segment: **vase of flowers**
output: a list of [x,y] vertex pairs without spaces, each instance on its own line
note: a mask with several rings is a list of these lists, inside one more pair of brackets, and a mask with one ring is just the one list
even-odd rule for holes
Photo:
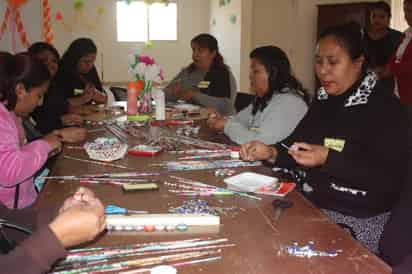
[[129,72],[136,80],[140,80],[144,83],[142,92],[139,94],[138,101],[138,110],[139,114],[147,114],[153,112],[152,103],[152,90],[153,82],[159,82],[164,80],[163,72],[159,65],[155,61],[154,59],[148,56],[142,55],[137,54],[139,53],[132,53],[129,57]]

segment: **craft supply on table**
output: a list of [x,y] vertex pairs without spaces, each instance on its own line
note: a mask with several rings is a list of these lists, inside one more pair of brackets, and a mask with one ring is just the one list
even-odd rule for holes
[[314,243],[312,242],[308,242],[308,244],[303,246],[298,246],[300,245],[296,242],[295,242],[291,245],[289,245],[281,247],[278,253],[278,255],[284,253],[288,255],[299,257],[307,258],[316,257],[334,257],[338,256],[340,252],[343,252],[341,250],[331,251],[323,251],[315,250],[314,247]]
[[129,142],[128,141],[128,136],[126,132],[115,123],[110,123],[112,124],[107,124],[105,127],[105,129],[113,135],[122,142],[125,143]]
[[105,208],[105,214],[111,215],[109,214],[121,214],[125,215],[129,214],[147,214],[148,212],[146,211],[132,210],[125,208],[120,207],[115,205],[107,205]]
[[183,202],[183,204],[177,207],[170,207],[169,210],[170,213],[189,214],[208,214],[215,215],[224,214],[226,215],[228,211],[232,212],[238,209],[237,207],[229,207],[225,208],[221,207],[216,207],[210,206],[208,201],[204,200],[191,200]]
[[169,171],[182,171],[214,169],[223,168],[251,167],[260,166],[262,163],[259,161],[249,162],[240,160],[236,160],[230,159],[232,160],[219,160],[209,161],[205,160],[197,161],[171,161],[165,162],[161,164],[154,164],[151,166],[161,166],[165,167]]
[[225,153],[229,154],[231,151],[227,149],[210,150],[208,149],[191,149],[187,150],[171,151],[169,151],[167,153],[180,155],[183,154],[192,154],[201,155],[208,154],[221,153]]
[[200,182],[176,176],[171,175],[170,177],[178,181],[178,184],[174,184],[166,182],[165,185],[173,187],[178,189],[176,191],[172,190],[168,191],[171,192],[176,193],[181,196],[205,196],[226,195],[238,195],[244,197],[253,198],[251,199],[261,200],[261,198],[247,193],[229,190],[224,188],[213,186],[215,185],[210,185]]
[[224,182],[228,185],[228,189],[231,190],[251,192],[258,194],[270,195],[275,196],[283,197],[293,190],[295,188],[296,184],[292,182],[279,182],[277,178],[264,175],[252,172],[244,172],[237,175],[230,177],[224,179]]
[[178,135],[191,136],[196,136],[198,135],[200,130],[200,126],[192,126],[186,125],[188,126],[178,128],[176,131],[177,136]]
[[134,192],[138,191],[155,190],[159,190],[159,188],[157,184],[153,183],[148,183],[144,184],[123,184],[122,186],[122,190],[125,192]]
[[274,221],[275,223],[279,221],[280,217],[284,210],[285,210],[292,207],[293,206],[293,202],[286,200],[280,199],[276,199],[272,202],[272,206],[274,209]]
[[221,249],[217,249],[219,250],[200,251],[181,253],[169,255],[163,255],[155,257],[142,258],[138,259],[123,261],[112,263],[107,262],[100,265],[91,264],[79,268],[67,270],[56,271],[50,273],[57,274],[69,274],[92,273],[102,273],[106,272],[111,271],[129,270],[136,267],[146,266],[166,263],[171,262],[184,260],[194,258],[204,257],[221,253]]
[[236,170],[224,168],[225,169],[219,169],[215,170],[214,174],[216,177],[220,177],[231,176],[235,174],[236,172]]
[[104,162],[90,160],[78,158],[66,155],[64,155],[63,158],[77,161],[82,162],[98,165],[102,166],[106,166],[118,168],[127,169],[132,169],[132,168],[125,166],[117,164],[115,164]]
[[[119,263],[119,259],[124,260],[129,260],[129,257],[150,256],[164,254],[169,254],[178,253],[174,255],[190,253],[194,255],[201,255],[204,257],[212,255],[210,252],[221,253],[223,248],[229,248],[236,245],[229,243],[227,238],[195,238],[193,239],[163,242],[141,243],[131,245],[117,246],[97,247],[77,249],[71,250],[66,258],[58,262],[53,269],[54,273],[81,273],[80,270],[85,272],[88,267],[100,266],[100,268],[95,268],[91,270],[100,271],[108,270],[115,271],[120,269],[111,268],[107,268],[111,260],[116,260],[116,263]],[[184,261],[172,265],[179,266],[190,265],[196,263],[196,261]],[[151,261],[157,261],[159,257],[148,257],[147,265],[151,265]],[[203,259],[199,259],[199,262],[211,260],[217,257],[208,257]],[[167,263],[165,262],[156,262],[154,264]],[[144,266],[141,264],[133,266],[135,267]]]
[[121,143],[118,139],[114,138],[100,137],[91,142],[87,142],[83,145],[88,155],[91,159],[108,162],[120,159],[124,157],[127,151],[128,145],[124,143]]
[[179,230],[184,231],[188,229],[188,227],[195,226],[218,226],[220,223],[220,218],[217,216],[206,214],[142,214],[138,215],[110,215],[106,217],[106,226],[108,230],[114,230],[118,231],[122,230],[131,231],[135,230],[140,232],[143,227],[143,230],[149,226],[153,226],[159,231],[167,231],[165,227],[173,226],[175,230]]
[[77,175],[79,176],[74,175],[60,176],[42,176],[43,179],[64,180],[77,180],[86,179],[84,180],[90,179],[99,180],[103,181],[113,179],[111,178],[116,178],[117,181],[132,182],[136,181],[137,182],[142,182],[151,181],[147,179],[136,179],[126,178],[129,177],[138,177],[159,176],[163,174],[164,173],[156,172],[123,172],[121,173],[109,173],[91,174]]
[[128,149],[128,153],[129,155],[144,156],[154,156],[158,154],[162,151],[162,147],[158,146],[141,145],[137,145]]

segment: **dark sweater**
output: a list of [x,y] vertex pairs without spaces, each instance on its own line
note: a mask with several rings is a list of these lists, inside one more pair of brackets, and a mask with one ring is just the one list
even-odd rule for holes
[[366,53],[368,58],[369,64],[372,68],[380,66],[383,66],[387,64],[391,56],[394,54],[402,39],[402,33],[398,31],[393,29],[389,29],[387,34],[383,37],[377,40],[375,40],[369,37],[368,33],[365,33],[364,40]]
[[408,181],[405,186],[404,190],[402,192],[400,200],[396,205],[393,210],[390,218],[384,229],[380,242],[380,256],[388,263],[394,266],[394,273],[401,274],[412,273],[412,239],[411,235],[412,229],[412,220],[411,216],[412,212],[412,182]]
[[94,67],[87,73],[81,75],[72,71],[71,68],[65,68],[63,62],[62,64],[63,67],[59,67],[59,70],[56,76],[56,82],[58,87],[60,87],[59,95],[65,96],[63,97],[68,98],[77,96],[75,93],[75,89],[79,89],[83,90],[88,83],[93,84],[98,91],[103,92],[103,88],[95,67]]
[[[16,241],[21,241],[12,251],[5,255],[0,255],[0,268],[1,272],[5,271],[9,274],[31,274],[44,273],[48,271],[56,260],[65,256],[67,253],[66,251],[54,234],[47,225],[39,225],[32,235],[23,240],[21,239],[22,233],[17,234],[7,230],[7,236]],[[0,217],[10,222],[32,228],[34,224],[40,222],[36,213],[33,209],[11,210],[0,204]]]
[[61,117],[69,112],[69,104],[67,95],[62,94],[61,90],[64,90],[58,88],[56,82],[53,81],[50,85],[49,89],[44,99],[43,105],[36,108],[32,115],[32,116],[36,123],[35,127],[43,134],[47,134],[56,129],[59,129],[63,127]]
[[[350,216],[361,217],[370,217],[390,210],[397,199],[398,199],[406,169],[406,130],[405,119],[398,100],[388,92],[384,92],[379,82],[372,88],[370,95],[359,94],[358,88],[360,81],[340,96],[330,96],[325,100],[315,99],[308,112],[291,135],[283,142],[289,146],[296,142],[305,142],[311,144],[325,145],[325,138],[344,140],[344,146],[341,152],[330,148],[326,163],[321,167],[307,169],[307,182],[313,187],[314,191],[305,195],[319,207],[334,210]],[[284,148],[278,144],[276,146],[279,152],[276,162],[277,166],[293,167],[297,165]],[[355,94],[367,100],[366,104],[353,104],[349,106],[344,106],[350,98],[356,101]]]

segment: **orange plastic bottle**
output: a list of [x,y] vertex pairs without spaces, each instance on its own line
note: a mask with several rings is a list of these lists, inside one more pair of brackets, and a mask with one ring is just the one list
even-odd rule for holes
[[127,88],[127,115],[137,115],[138,113],[138,97],[142,89],[142,86],[140,82],[129,82]]

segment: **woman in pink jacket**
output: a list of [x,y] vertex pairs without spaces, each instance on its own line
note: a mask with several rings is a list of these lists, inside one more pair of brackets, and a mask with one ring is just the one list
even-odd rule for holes
[[6,53],[0,53],[0,202],[11,208],[22,208],[31,205],[37,196],[33,181],[33,176],[44,164],[52,152],[61,150],[61,141],[77,141],[85,136],[83,129],[56,130],[40,139],[27,143],[22,125],[21,118],[31,113],[37,106],[41,105],[43,97],[48,88],[50,76],[49,72],[45,66],[24,54],[13,55]]

